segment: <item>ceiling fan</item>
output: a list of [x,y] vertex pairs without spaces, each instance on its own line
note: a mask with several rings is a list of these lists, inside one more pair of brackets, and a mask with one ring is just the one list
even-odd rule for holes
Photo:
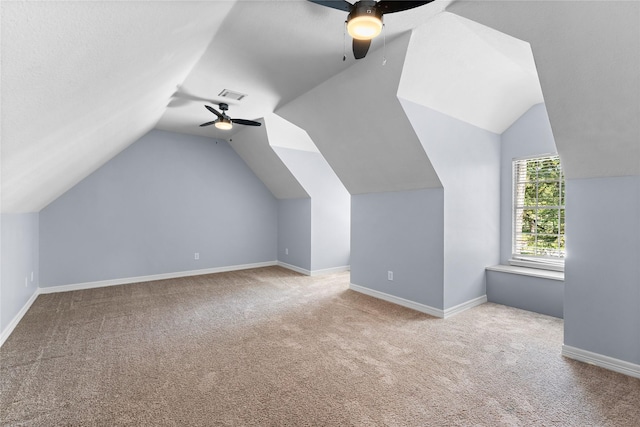
[[398,12],[414,8],[431,2],[435,0],[409,1],[405,1],[383,0],[379,1],[369,0],[360,0],[352,4],[345,0],[307,0],[309,1],[324,6],[344,11],[349,12],[347,19],[347,30],[353,39],[353,51],[355,59],[360,59],[365,57],[369,49],[372,39],[381,33],[383,26],[382,20],[385,13],[391,13]]
[[216,120],[204,123],[199,126],[201,127],[208,126],[213,124],[217,128],[223,130],[229,130],[233,128],[233,124],[238,124],[250,126],[261,126],[261,123],[256,121],[251,120],[230,118],[226,113],[229,107],[227,103],[220,103],[219,107],[222,112],[222,114],[215,109],[209,105],[205,105],[205,108],[216,115],[218,117]]

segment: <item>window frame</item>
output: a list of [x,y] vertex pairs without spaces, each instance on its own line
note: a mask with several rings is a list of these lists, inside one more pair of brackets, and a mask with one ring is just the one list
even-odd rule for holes
[[[564,256],[560,257],[542,256],[520,254],[516,253],[517,231],[517,222],[516,217],[518,210],[526,208],[526,205],[518,206],[517,202],[518,198],[517,194],[519,181],[516,176],[518,162],[548,159],[560,159],[558,153],[546,153],[530,156],[520,157],[512,159],[512,175],[511,180],[512,184],[511,217],[512,232],[511,233],[511,259],[509,259],[509,264],[515,266],[550,270],[557,271],[564,271],[564,267],[566,255],[566,231],[560,234],[561,227],[558,223],[558,237],[565,237],[565,245]],[[555,209],[559,211],[559,217],[561,211],[565,209],[565,214],[562,224],[566,226],[566,194],[560,201],[560,205],[550,206],[549,209]],[[561,172],[561,177],[558,181],[560,186],[558,191],[562,194],[563,187],[566,193],[566,180],[561,162],[560,164]],[[540,204],[535,204],[535,210],[539,209]],[[537,178],[536,183],[541,182]]]

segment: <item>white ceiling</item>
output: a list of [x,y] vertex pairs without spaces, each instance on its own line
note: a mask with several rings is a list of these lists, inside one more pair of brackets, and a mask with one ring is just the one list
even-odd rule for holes
[[[347,45],[347,61],[342,61],[344,13],[305,1],[155,1],[1,2],[2,44],[2,212],[38,211],[156,125],[161,129],[227,139],[232,134],[217,133],[214,127],[200,128],[199,124],[211,120],[212,115],[203,108],[203,99],[215,101],[218,93],[225,88],[249,94],[239,105],[229,101],[231,117],[257,119],[271,113],[279,103],[293,98],[355,62]],[[451,2],[441,0],[431,5],[385,17],[387,42],[442,9]],[[372,43],[373,50],[382,43],[381,39]]]
[[[184,82],[157,125],[161,129],[184,133],[222,138],[227,138],[240,127],[230,131],[219,131],[212,126],[201,128],[197,125],[216,118],[202,106],[207,101],[213,105],[223,101],[230,104],[229,115],[233,118],[257,119],[271,113],[279,106],[313,88],[356,62],[351,52],[351,39],[346,35],[346,61],[343,61],[344,25],[347,13],[303,0],[247,1],[239,0],[232,10],[203,56]],[[385,32],[387,43],[440,12],[452,1],[441,1],[403,13],[385,15]],[[217,95],[225,89],[249,95],[239,102],[227,101]],[[372,50],[383,45],[384,39],[379,37],[371,45]]]
[[161,116],[175,88],[182,83],[202,54],[233,6],[233,2],[13,2],[1,1],[1,6],[2,172],[2,212],[38,211],[152,128]]
[[272,121],[265,120],[262,127],[244,126],[230,138],[230,144],[233,148],[249,167],[277,199],[302,198],[308,198],[308,194],[299,182],[271,147],[268,132],[271,127]]
[[452,12],[529,42],[534,54],[546,105],[557,148],[562,160],[566,176],[571,179],[619,176],[640,175],[640,2],[607,0],[595,1],[520,1],[498,2],[458,1],[448,9]]
[[441,187],[440,182],[426,154],[397,97],[398,90],[410,36],[406,34],[387,44],[386,52],[387,62],[383,67],[382,50],[371,51],[365,58],[275,111],[277,114],[305,130],[351,194],[408,190]]
[[386,51],[376,50],[362,60],[276,110],[277,114],[306,130],[351,194],[433,188],[442,185],[398,98],[430,108],[499,135],[532,106],[543,101],[542,94],[529,44],[447,12],[442,12],[418,26],[412,31],[387,44]]
[[451,13],[443,12],[418,27],[413,31],[405,62],[399,96],[405,99],[430,108],[494,133],[501,134],[533,105],[544,102],[532,52],[528,43]]
[[[347,61],[342,62],[344,13],[305,1],[237,1],[153,1],[1,2],[2,212],[38,211],[156,125],[160,129],[227,139],[234,133],[220,133],[212,126],[201,129],[198,125],[214,117],[202,106],[205,101],[219,101],[218,94],[224,88],[248,94],[240,103],[229,102],[231,118],[263,119],[322,83],[357,64],[358,73],[368,73],[367,69],[353,60],[347,36]],[[606,75],[614,58],[631,57],[614,75],[623,78],[638,70],[637,52],[629,54],[638,45],[638,2],[627,2],[621,13],[599,23],[600,16],[610,16],[598,5],[581,8],[577,2],[498,2],[456,2],[453,11],[499,28],[516,29],[510,34],[528,41],[537,37],[543,52],[546,78],[565,98],[577,89],[554,78],[556,70],[567,83],[579,83],[586,87],[595,72]],[[475,33],[477,46],[491,46],[491,59],[514,71],[521,77],[492,79],[513,88],[530,70],[530,64],[511,49],[519,42],[496,43],[495,33],[455,23],[461,33]],[[493,131],[503,129],[512,119],[494,111],[490,116],[461,103],[452,103],[457,97],[435,92],[429,102],[448,114]],[[408,30],[424,25],[452,2],[442,0],[408,11],[385,16],[387,46]],[[594,158],[580,152],[581,142],[566,134],[577,130],[584,120],[561,113],[562,103],[557,102],[550,113],[554,131],[561,129],[565,152],[576,154],[585,165],[593,164],[602,154],[597,143],[590,143]],[[608,108],[614,108],[617,100],[628,110],[637,127],[637,98],[616,81],[603,86],[613,88],[613,96],[605,97]],[[430,67],[437,67],[437,49],[426,45],[431,29],[423,27],[413,35],[426,38],[412,50],[430,54]],[[610,55],[604,51],[613,44],[598,41],[609,32],[624,42]],[[596,66],[594,72],[573,80],[566,70],[576,71],[576,67]],[[560,37],[567,19],[579,30],[567,38]],[[585,30],[581,20],[599,28],[581,42],[580,36]],[[609,60],[599,63],[588,55],[591,47]],[[621,147],[621,162],[629,163],[624,154],[637,140],[631,140]],[[583,94],[571,106],[580,109],[580,103],[591,102],[590,94]],[[341,108],[340,91],[335,91],[335,99],[326,108]],[[560,129],[553,115],[565,117],[570,126]],[[370,57],[382,46],[383,38],[374,40]],[[325,110],[304,120],[325,120]],[[581,47],[574,65],[572,45]],[[460,56],[449,54],[441,58],[460,61]],[[445,72],[432,69],[427,71],[440,78]],[[442,31],[453,37],[452,29],[443,24]],[[617,26],[615,19],[621,19],[625,25]],[[511,104],[512,116],[519,107]],[[529,11],[536,16],[532,24]],[[491,105],[500,105],[494,97]]]

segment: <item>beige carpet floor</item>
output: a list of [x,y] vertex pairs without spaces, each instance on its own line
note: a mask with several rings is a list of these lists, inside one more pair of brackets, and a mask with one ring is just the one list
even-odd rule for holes
[[488,303],[445,320],[438,319],[348,290],[349,273],[310,278],[276,267],[39,296],[0,351],[0,418],[2,425],[73,426],[90,425],[213,426],[640,426],[640,380],[561,357],[562,320]]

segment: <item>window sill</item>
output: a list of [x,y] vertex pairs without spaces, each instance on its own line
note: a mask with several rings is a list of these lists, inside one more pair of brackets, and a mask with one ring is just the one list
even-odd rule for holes
[[564,281],[564,272],[531,268],[514,266],[500,265],[495,266],[487,267],[486,270],[501,272],[512,274],[522,275],[535,277],[560,281]]
[[547,270],[557,271],[564,272],[564,260],[561,262],[549,262],[541,261],[533,259],[519,258],[512,258],[508,260],[509,266],[523,267],[527,268]]

